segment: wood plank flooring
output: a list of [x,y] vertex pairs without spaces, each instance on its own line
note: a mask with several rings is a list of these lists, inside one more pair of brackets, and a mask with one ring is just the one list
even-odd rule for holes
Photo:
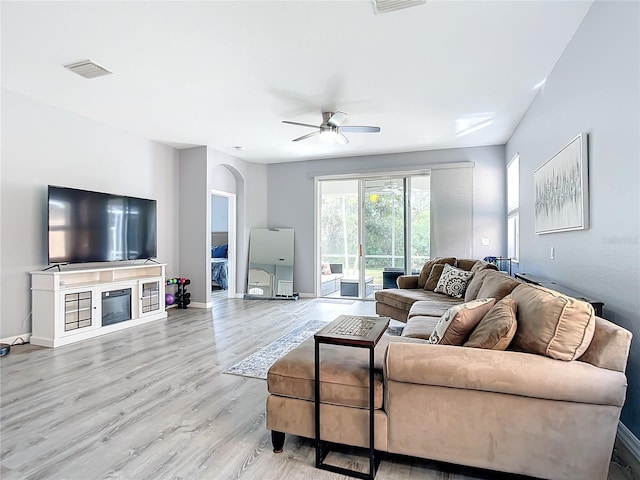
[[[216,294],[213,309],[170,309],[168,320],[155,322],[56,349],[46,349],[28,345],[12,347],[11,353],[0,360],[0,476],[3,480],[72,479],[154,480],[163,479],[289,479],[324,480],[349,478],[314,468],[314,450],[311,440],[287,435],[284,453],[276,455],[271,452],[270,434],[265,427],[266,381],[221,373],[226,369],[308,319],[332,319],[343,313],[374,314],[374,304],[370,302],[311,299],[285,301],[226,299],[223,292]],[[521,478],[407,457],[384,455],[376,479],[508,479]],[[628,478],[624,470],[613,463],[610,480]],[[336,461],[349,466],[350,456],[336,455]]]

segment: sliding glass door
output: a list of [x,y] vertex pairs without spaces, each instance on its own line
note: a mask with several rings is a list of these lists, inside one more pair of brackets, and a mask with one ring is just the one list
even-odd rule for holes
[[[319,198],[320,254],[320,296],[340,297],[344,293],[348,296],[357,296],[357,284],[352,283],[354,279],[358,279],[360,270],[359,211],[359,180],[327,180],[318,183]],[[351,295],[355,287],[356,295]]]
[[429,256],[430,236],[429,175],[414,176],[395,176],[351,179],[334,179],[318,181],[320,271],[318,288],[319,296],[340,297],[353,297],[363,299],[373,299],[375,290],[395,287],[395,279],[403,273],[417,270]]
[[363,214],[363,226],[362,239],[364,272],[363,285],[365,297],[372,295],[374,290],[383,288],[385,284],[395,283],[395,278],[405,271],[405,254],[406,240],[405,217],[405,179],[399,178],[377,178],[373,179],[364,179]]

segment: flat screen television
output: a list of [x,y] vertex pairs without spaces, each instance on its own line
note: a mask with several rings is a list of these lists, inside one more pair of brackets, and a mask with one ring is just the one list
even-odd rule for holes
[[157,254],[157,230],[156,201],[152,200],[49,185],[48,190],[48,264],[99,262],[106,262],[155,258]]

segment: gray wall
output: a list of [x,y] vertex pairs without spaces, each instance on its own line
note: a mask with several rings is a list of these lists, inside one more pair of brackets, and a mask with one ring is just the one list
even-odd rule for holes
[[[507,145],[507,159],[520,152],[520,218],[521,237],[519,270],[546,276],[604,302],[604,317],[632,331],[635,335],[627,370],[629,389],[621,420],[636,436],[640,437],[640,266],[639,230],[640,208],[640,120],[640,5],[636,2],[606,2],[596,1]],[[561,149],[581,131],[589,134],[590,229],[586,230],[539,235],[534,234],[534,210],[533,171]],[[555,247],[555,260],[550,259],[550,247]]]
[[191,293],[191,300],[194,306],[205,307],[210,304],[211,275],[210,270],[210,234],[211,230],[209,224],[211,206],[207,175],[207,147],[197,147],[180,150],[179,155],[180,166],[179,189],[179,255],[181,272],[178,276],[188,278],[192,281],[187,290]]
[[[504,253],[506,248],[505,231],[506,226],[505,211],[506,207],[505,192],[505,154],[503,146],[494,146],[417,152],[273,164],[267,165],[268,193],[268,227],[287,227],[295,229],[294,289],[304,294],[314,293],[315,287],[315,228],[314,224],[315,200],[314,176],[390,172],[426,168],[434,164],[465,162],[474,162],[473,177],[473,232],[472,255],[476,258]],[[491,243],[488,247],[481,246],[481,238],[489,238]]]
[[175,233],[177,229],[177,153],[174,149],[55,108],[2,88],[1,203],[0,261],[1,265],[0,338],[7,338],[31,332],[31,318],[30,271],[43,269],[47,263],[47,184],[157,199],[158,225],[158,260],[168,263],[167,271],[170,276],[178,273],[177,241]]

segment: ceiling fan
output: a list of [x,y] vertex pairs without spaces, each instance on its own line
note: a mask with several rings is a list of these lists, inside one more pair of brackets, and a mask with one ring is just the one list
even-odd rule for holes
[[348,115],[343,112],[338,111],[334,112],[322,112],[323,120],[321,126],[289,121],[281,121],[283,123],[313,128],[318,129],[318,131],[293,139],[294,142],[303,140],[318,135],[324,139],[333,140],[341,144],[347,144],[350,142],[342,132],[363,133],[376,133],[380,132],[380,127],[368,126],[351,126],[349,125],[341,126]]

